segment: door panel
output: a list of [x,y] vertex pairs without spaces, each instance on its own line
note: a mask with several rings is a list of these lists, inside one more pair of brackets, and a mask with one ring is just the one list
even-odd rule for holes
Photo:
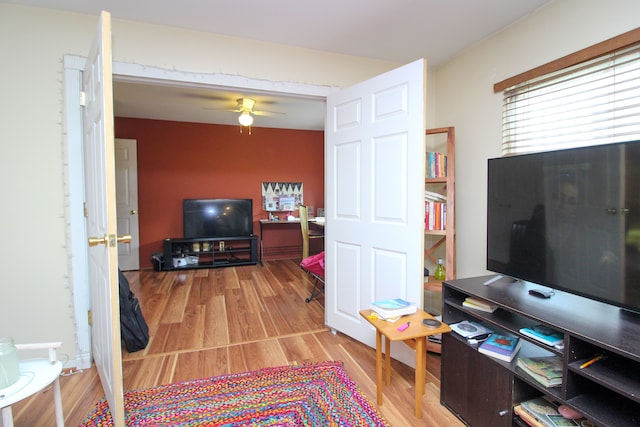
[[[374,331],[358,314],[359,310],[367,308],[373,299],[404,298],[422,305],[424,189],[425,76],[426,65],[423,59],[340,91],[328,97],[325,153],[326,165],[326,221],[325,240],[326,262],[326,311],[327,325],[370,345],[374,345]],[[407,363],[414,363],[414,357],[407,352]]]
[[113,106],[111,56],[111,20],[109,12],[101,12],[97,33],[92,45],[83,74],[83,90],[86,100],[83,112],[83,139],[85,178],[85,198],[87,235],[96,239],[88,250],[92,319],[91,327],[93,356],[109,406],[115,426],[124,427],[124,414],[119,312],[116,230]]

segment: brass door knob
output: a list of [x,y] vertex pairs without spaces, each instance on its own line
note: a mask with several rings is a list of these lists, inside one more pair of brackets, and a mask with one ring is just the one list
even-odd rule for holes
[[114,235],[108,236],[106,235],[102,237],[88,237],[88,243],[90,247],[93,247],[101,244],[106,245],[113,247],[116,245],[116,242],[121,243],[125,243],[130,244],[132,239],[131,235],[127,234],[121,236],[115,237]]
[[88,239],[88,243],[90,247],[93,247],[101,244],[106,245],[107,245],[108,241],[108,236],[104,235],[106,236],[100,237],[89,237]]

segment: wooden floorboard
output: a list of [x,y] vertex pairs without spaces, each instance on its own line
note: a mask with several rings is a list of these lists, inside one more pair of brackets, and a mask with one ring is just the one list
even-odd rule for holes
[[[123,352],[124,389],[138,389],[176,382],[259,369],[265,367],[309,363],[330,360],[341,360],[349,374],[372,403],[376,403],[375,350],[340,333],[334,334],[324,324],[324,295],[305,303],[313,287],[313,279],[300,269],[296,260],[265,261],[262,265],[167,272],[145,270],[125,273],[139,301],[150,329],[150,342],[146,349],[133,353]],[[391,426],[463,426],[461,422],[439,403],[440,355],[428,353],[427,384],[422,406],[423,420],[414,419],[414,369],[392,360],[392,382],[384,390],[384,402],[378,409]],[[82,372],[70,373],[61,378],[61,384],[66,426],[76,426],[81,423],[94,405],[103,395],[95,367]],[[52,389],[46,390],[13,406],[15,427],[54,426]]]

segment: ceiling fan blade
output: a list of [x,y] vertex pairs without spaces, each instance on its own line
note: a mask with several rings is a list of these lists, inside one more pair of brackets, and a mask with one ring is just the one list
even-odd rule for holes
[[198,99],[207,101],[218,102],[225,102],[233,105],[233,100],[227,96],[216,95],[207,93],[185,92],[179,95],[186,98]]
[[259,116],[276,117],[278,117],[286,115],[285,113],[272,111],[252,111],[252,114]]
[[203,107],[201,108],[205,110],[216,111],[224,111],[229,112],[240,113],[241,111],[242,110],[225,108],[206,107]]

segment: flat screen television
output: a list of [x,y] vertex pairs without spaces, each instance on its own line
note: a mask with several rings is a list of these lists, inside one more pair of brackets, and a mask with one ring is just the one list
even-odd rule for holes
[[252,199],[184,199],[183,204],[183,230],[185,238],[195,238],[238,237],[251,236],[253,232],[253,218]]
[[487,269],[507,276],[579,295],[640,312],[640,141],[498,158],[488,160],[487,239]]

